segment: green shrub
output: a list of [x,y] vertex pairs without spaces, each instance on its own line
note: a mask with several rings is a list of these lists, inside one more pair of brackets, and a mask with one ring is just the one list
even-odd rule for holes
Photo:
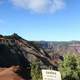
[[42,77],[41,70],[37,62],[33,63],[31,65],[31,72],[32,80],[42,80]]
[[80,80],[80,56],[78,55],[71,55],[69,54],[64,56],[64,61],[62,62],[60,62],[59,69],[62,75],[62,79],[65,80]]

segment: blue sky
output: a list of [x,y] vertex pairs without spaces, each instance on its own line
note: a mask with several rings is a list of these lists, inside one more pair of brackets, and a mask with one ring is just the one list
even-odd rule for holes
[[28,40],[38,40],[55,41],[63,41],[76,40],[80,40],[80,0],[52,0],[54,2],[50,2],[50,5],[49,2],[50,0],[30,0],[30,3],[29,0],[0,0],[0,34],[7,35],[14,34],[12,33],[17,33],[24,38]]

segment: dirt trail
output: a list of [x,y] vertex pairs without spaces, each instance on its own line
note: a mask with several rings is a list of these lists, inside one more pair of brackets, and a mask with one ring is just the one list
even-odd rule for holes
[[15,67],[11,67],[9,68],[0,68],[0,80],[25,80],[23,79],[15,73],[16,69]]

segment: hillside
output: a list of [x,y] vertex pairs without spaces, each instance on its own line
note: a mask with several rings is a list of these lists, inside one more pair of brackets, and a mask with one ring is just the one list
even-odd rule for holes
[[16,71],[18,75],[20,75],[22,77],[27,80],[31,78],[31,67],[33,66],[31,66],[34,62],[36,63],[38,62],[39,67],[41,68],[45,67],[43,68],[46,68],[50,66],[54,69],[57,69],[58,65],[57,61],[62,58],[61,57],[60,55],[56,55],[57,57],[56,59],[52,58],[51,59],[51,55],[50,57],[47,52],[39,46],[39,45],[32,41],[28,41],[22,38],[18,35],[14,33],[15,34],[9,35],[11,36],[6,36],[0,35],[0,67],[3,68],[9,68],[13,66],[19,66],[19,69]]

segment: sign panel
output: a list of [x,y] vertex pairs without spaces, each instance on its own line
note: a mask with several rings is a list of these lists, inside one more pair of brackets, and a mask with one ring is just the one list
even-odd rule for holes
[[49,70],[42,70],[42,74],[43,80],[61,80],[61,75],[59,71]]

